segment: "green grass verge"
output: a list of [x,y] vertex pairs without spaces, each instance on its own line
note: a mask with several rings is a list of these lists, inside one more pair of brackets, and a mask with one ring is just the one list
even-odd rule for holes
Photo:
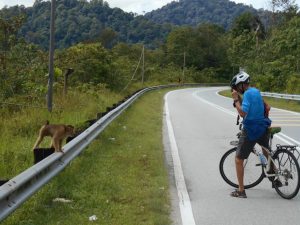
[[[162,126],[163,96],[167,90],[150,92],[144,96],[128,109],[111,124],[105,130],[93,143],[60,174],[31,198],[13,214],[6,219],[2,224],[7,225],[75,225],[95,224],[102,225],[167,225],[171,223],[169,218],[170,210],[168,179],[168,173],[165,165],[162,141]],[[73,200],[69,203],[52,202],[57,197]],[[90,222],[88,217],[96,214],[98,220]]]
[[[289,110],[297,112],[300,112],[300,101],[288,100],[274,98],[268,97],[264,97],[265,101],[272,107],[276,107],[277,108]],[[231,97],[231,93],[230,90],[225,90],[218,93],[220,94],[227,97]]]
[[[9,179],[15,176],[29,167],[33,165],[33,157],[32,148],[37,138],[40,127],[48,120],[52,123],[73,124],[77,129],[85,120],[96,118],[96,113],[106,111],[106,107],[118,102],[123,97],[104,88],[103,88],[91,90],[90,92],[70,92],[66,98],[56,95],[54,100],[55,106],[52,113],[49,113],[45,108],[34,108],[26,107],[22,108],[10,107],[0,107],[0,179]],[[40,147],[49,147],[51,138],[47,137],[42,143]]]

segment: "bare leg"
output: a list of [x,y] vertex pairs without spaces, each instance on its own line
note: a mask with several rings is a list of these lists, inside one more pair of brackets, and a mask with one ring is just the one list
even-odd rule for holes
[[236,156],[235,160],[236,166],[236,172],[239,185],[239,190],[240,192],[244,191],[244,169],[243,164],[244,160],[239,158]]
[[268,154],[266,150],[263,148],[262,147],[262,151],[265,157],[268,158]]

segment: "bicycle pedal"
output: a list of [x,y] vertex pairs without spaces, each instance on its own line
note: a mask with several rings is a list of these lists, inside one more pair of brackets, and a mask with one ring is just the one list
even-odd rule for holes
[[260,164],[256,164],[256,166],[261,166],[266,167],[266,165],[259,163]]

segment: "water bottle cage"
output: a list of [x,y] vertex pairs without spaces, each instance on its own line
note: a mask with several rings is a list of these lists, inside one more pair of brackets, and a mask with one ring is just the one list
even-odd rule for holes
[[262,166],[266,166],[268,162],[267,159],[263,154],[264,153],[259,153],[259,156],[260,162]]

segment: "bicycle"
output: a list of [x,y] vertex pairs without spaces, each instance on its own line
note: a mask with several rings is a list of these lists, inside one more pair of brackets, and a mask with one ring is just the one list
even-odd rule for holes
[[[291,145],[283,145],[277,144],[275,150],[272,150],[272,141],[275,134],[281,131],[281,127],[272,127],[268,129],[270,134],[269,139],[269,145],[270,149],[261,146],[267,153],[267,158],[263,158],[262,151],[255,147],[252,152],[246,160],[244,160],[244,188],[247,189],[257,186],[266,176],[272,182],[272,186],[281,197],[285,199],[292,199],[298,194],[300,186],[300,169],[298,161],[299,157],[299,153],[295,146]],[[225,182],[238,189],[235,166],[235,153],[237,149],[238,141],[232,141],[229,143],[235,147],[227,151],[222,157],[219,164],[220,173]],[[239,139],[241,131],[237,135]],[[297,159],[294,154],[294,153],[298,154]],[[240,130],[242,130],[241,125]],[[278,182],[273,182],[277,180]]]

